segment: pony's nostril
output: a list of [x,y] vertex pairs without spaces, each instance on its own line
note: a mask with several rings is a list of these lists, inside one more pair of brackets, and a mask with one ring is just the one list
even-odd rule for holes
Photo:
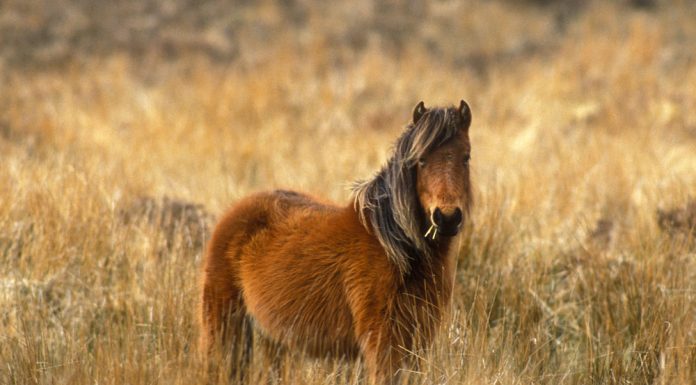
[[461,209],[457,207],[455,210],[454,215],[453,213],[452,223],[457,226],[462,222],[462,213]]
[[437,226],[442,226],[444,221],[444,218],[442,213],[440,209],[439,208],[435,208],[432,215],[432,219],[433,223]]

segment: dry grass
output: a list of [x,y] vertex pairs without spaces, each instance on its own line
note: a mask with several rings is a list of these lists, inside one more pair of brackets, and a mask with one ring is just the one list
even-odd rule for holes
[[[0,384],[79,384],[226,383],[224,372],[209,372],[195,353],[197,284],[202,242],[213,217],[240,197],[253,191],[282,187],[303,190],[344,202],[349,198],[348,183],[376,171],[418,99],[430,104],[450,104],[466,97],[475,113],[472,128],[474,178],[477,202],[465,250],[460,259],[453,320],[427,357],[423,373],[412,376],[422,384],[696,384],[696,243],[693,230],[657,220],[696,199],[696,9],[685,2],[661,3],[653,10],[636,10],[620,2],[575,8],[472,1],[437,3],[409,13],[377,10],[368,3],[304,9],[300,22],[285,19],[285,9],[266,2],[229,14],[260,21],[261,32],[240,21],[235,58],[222,60],[206,52],[138,56],[131,51],[90,52],[29,70],[14,56],[0,64],[0,287]],[[287,382],[301,384],[358,384],[350,365],[318,362],[295,357],[283,373]],[[428,15],[403,38],[398,31],[421,16]],[[376,14],[393,16],[373,25],[363,21]],[[257,379],[265,370],[258,362],[252,370]]]

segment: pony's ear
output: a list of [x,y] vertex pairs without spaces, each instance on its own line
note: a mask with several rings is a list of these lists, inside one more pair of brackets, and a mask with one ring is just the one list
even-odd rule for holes
[[424,105],[424,101],[420,101],[415,107],[413,111],[413,124],[416,124],[427,111],[427,110]]
[[471,116],[471,111],[469,105],[463,100],[461,100],[460,103],[458,110],[462,120],[462,124],[463,128],[468,130],[469,126],[470,126],[472,117]]

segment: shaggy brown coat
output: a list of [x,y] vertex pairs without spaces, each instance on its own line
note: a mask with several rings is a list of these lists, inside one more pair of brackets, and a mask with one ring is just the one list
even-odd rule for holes
[[272,345],[318,357],[334,356],[351,359],[363,356],[371,383],[392,383],[398,379],[398,368],[414,364],[408,353],[429,346],[449,306],[453,288],[460,224],[456,224],[453,234],[437,236],[438,227],[433,220],[433,209],[440,215],[453,216],[455,211],[467,213],[471,202],[468,162],[470,149],[468,131],[471,117],[468,105],[462,101],[459,108],[438,108],[426,110],[421,101],[414,112],[414,121],[397,142],[394,154],[384,168],[371,180],[357,185],[355,201],[343,206],[337,206],[303,194],[283,190],[252,195],[240,201],[221,218],[210,241],[203,269],[201,346],[208,353],[221,344],[233,354],[242,373],[250,358],[252,327]]

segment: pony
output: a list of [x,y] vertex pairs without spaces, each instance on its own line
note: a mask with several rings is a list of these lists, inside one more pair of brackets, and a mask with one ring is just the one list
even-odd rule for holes
[[422,101],[414,107],[412,119],[396,142],[392,154],[386,163],[371,179],[355,183],[351,202],[343,205],[332,204],[303,193],[281,190],[258,193],[242,199],[221,217],[210,239],[203,264],[200,315],[201,326],[200,346],[208,358],[214,350],[226,352],[234,357],[236,378],[243,378],[251,358],[254,335],[259,336],[270,351],[299,351],[310,357],[352,359],[362,358],[370,384],[393,384],[398,382],[403,368],[415,368],[419,363],[412,352],[429,347],[450,307],[463,223],[468,217],[472,203],[469,167],[471,146],[468,133],[471,122],[471,109],[463,99],[458,107],[426,108]]

